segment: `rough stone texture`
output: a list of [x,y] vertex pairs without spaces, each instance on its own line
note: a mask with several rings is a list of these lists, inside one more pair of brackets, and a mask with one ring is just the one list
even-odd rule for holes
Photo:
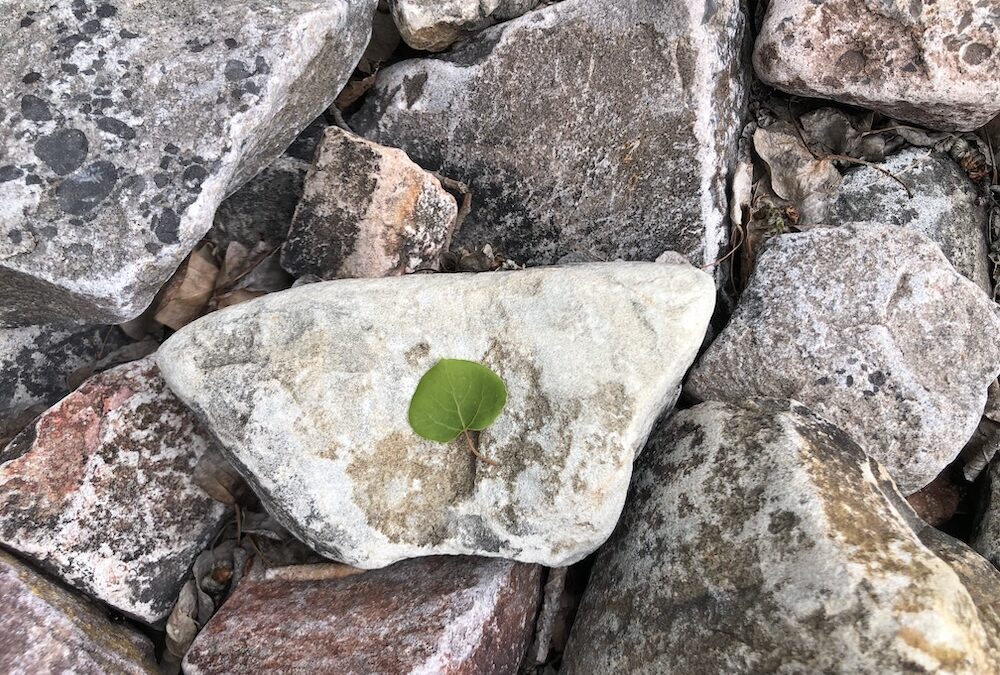
[[530,639],[540,594],[540,567],[507,561],[459,557],[438,557],[403,562],[385,569],[332,581],[245,581],[204,629],[184,659],[184,672],[188,675],[253,674],[267,672],[321,672],[342,675],[367,675],[371,673],[464,675],[515,674]]
[[762,81],[794,94],[821,97],[870,108],[899,119],[946,130],[972,130],[985,124],[1000,112],[1000,6],[990,0],[953,0],[949,2],[925,2],[921,0],[771,0],[754,51],[754,66]]
[[945,255],[960,273],[972,280],[987,292],[991,293],[989,249],[986,237],[988,214],[976,186],[953,160],[945,154],[921,148],[910,148],[888,158],[878,166],[903,181],[915,196],[911,199],[898,183],[874,168],[862,166],[847,172],[836,197],[830,206],[828,222],[833,225],[853,223],[871,223],[904,227],[924,234],[940,246]]
[[125,340],[123,335],[111,326],[66,327],[44,325],[12,329],[0,329],[0,427],[5,419],[38,404],[51,404],[68,390],[68,377],[77,369],[94,363],[111,351],[122,345]]
[[430,51],[440,51],[466,36],[500,21],[515,18],[535,8],[541,0],[390,0],[392,16],[404,41],[413,48]]
[[76,675],[102,675],[106,673],[155,674],[159,672],[153,659],[153,645],[146,639],[125,625],[112,623],[96,605],[50,581],[4,552],[0,550],[0,596],[3,606],[0,616],[0,671],[8,675],[33,675],[43,673],[72,673]]
[[973,548],[983,556],[991,561],[996,567],[1000,569],[1000,462],[992,461],[988,467],[984,481],[982,495],[982,501],[975,533],[971,541]]
[[730,322],[693,370],[688,384],[690,392],[701,399],[736,402],[754,396],[796,398],[841,427],[887,469],[904,493],[911,494],[932,481],[957,455],[974,432],[985,406],[988,386],[1000,371],[1000,346],[996,339],[1000,326],[993,302],[973,283],[956,273],[933,242],[917,232],[894,227],[869,225],[819,229],[774,238],[760,256],[754,272]]
[[621,0],[566,0],[481,32],[453,52],[438,58],[408,60],[383,71],[361,110],[350,119],[353,129],[383,144],[401,148],[420,165],[471,185],[474,206],[454,241],[475,250],[488,243],[511,259],[531,264],[549,264],[571,254],[595,260],[654,259],[668,248],[686,255],[697,265],[717,259],[726,243],[726,181],[741,123],[746,88],[739,61],[745,19],[736,0]]
[[[711,277],[686,264],[610,263],[477,274],[440,274],[311,284],[228,308],[186,326],[161,347],[157,360],[170,387],[206,420],[234,463],[279,521],[321,554],[364,568],[380,567],[410,556],[468,553],[562,566],[585,557],[610,535],[623,504],[634,457],[659,414],[675,400],[681,380],[700,347],[715,302]],[[407,423],[407,409],[419,378],[442,357],[480,361],[503,377],[510,395],[502,416],[479,436],[479,450],[499,466],[474,459],[461,439],[445,446],[418,438]]]
[[710,402],[678,414],[656,433],[638,464],[629,504],[618,531],[598,557],[574,627],[560,673],[714,673],[745,672],[902,673],[987,673],[1000,668],[995,646],[996,621],[980,614],[965,570],[957,573],[916,535],[924,526],[907,506],[883,470],[842,432],[795,402],[764,400],[737,406]]
[[216,213],[211,236],[213,240],[226,243],[235,241],[252,250],[259,242],[272,242],[277,246],[286,239],[296,207],[302,195],[305,178],[310,166],[308,162],[284,154],[223,202]]
[[303,196],[296,209],[287,241],[282,248],[281,265],[294,276],[313,275],[326,279],[349,277],[378,277],[405,274],[435,260],[448,248],[458,211],[456,199],[443,188],[439,179],[414,164],[401,150],[380,146],[332,125],[326,131],[305,181]]
[[194,465],[212,441],[197,426],[190,412],[167,389],[151,359],[143,359],[92,377],[77,390],[43,414],[35,424],[16,436],[0,455],[0,543],[29,557],[72,585],[142,621],[153,623],[167,616],[196,554],[205,548],[223,522],[226,510],[191,482]]
[[0,15],[0,139],[0,324],[21,325],[68,319],[115,323],[138,315],[211,224],[214,211],[223,199],[278,155],[333,99],[367,43],[375,0],[295,0],[279,3],[264,0],[205,2],[182,0],[166,3],[118,3],[95,0],[60,0],[42,9],[36,1],[7,0]]

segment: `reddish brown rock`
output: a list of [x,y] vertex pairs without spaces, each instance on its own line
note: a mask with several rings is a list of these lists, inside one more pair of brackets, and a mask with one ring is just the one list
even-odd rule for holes
[[0,551],[0,672],[8,674],[71,673],[78,675],[97,675],[107,673],[158,673],[152,657],[153,647],[148,640],[123,624],[112,623],[96,605],[46,579],[12,557]]
[[168,615],[193,558],[208,544],[222,522],[226,511],[192,482],[193,467],[212,442],[184,405],[167,389],[151,359],[143,359],[94,376],[44,414],[0,452],[0,543],[34,560],[70,584],[140,620],[153,623]]
[[384,569],[331,581],[245,581],[204,629],[183,661],[186,675],[282,672],[317,672],[347,675],[376,673],[493,674],[516,673],[528,644],[539,602],[541,568],[505,560],[462,557],[434,557],[405,561]]
[[316,275],[324,279],[349,277],[366,278],[403,275],[434,261],[448,247],[459,210],[455,198],[443,188],[439,179],[416,164],[401,150],[382,146],[335,127],[328,127],[305,180],[302,199],[298,203],[281,257],[281,265],[294,276]]

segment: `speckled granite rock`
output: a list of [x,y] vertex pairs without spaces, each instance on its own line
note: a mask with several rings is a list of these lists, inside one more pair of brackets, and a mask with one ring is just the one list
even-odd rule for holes
[[903,181],[914,195],[913,199],[893,180],[873,167],[861,166],[846,173],[836,198],[830,204],[828,218],[829,224],[871,223],[904,227],[924,234],[940,246],[945,255],[960,273],[972,280],[987,292],[991,292],[987,236],[988,214],[975,185],[958,165],[947,155],[921,148],[911,148],[891,156],[877,165]]
[[48,580],[0,549],[0,595],[4,608],[0,615],[0,672],[11,675],[33,675],[37,673],[72,673],[76,675],[102,675],[106,673],[151,674],[160,673],[153,658],[153,646],[147,639],[125,625],[112,623],[98,606]]
[[305,178],[310,166],[310,162],[284,155],[263,170],[221,204],[215,215],[211,238],[222,243],[235,241],[252,250],[259,242],[268,242],[278,246],[286,239],[297,206],[302,195]]
[[638,464],[629,504],[618,531],[598,558],[574,626],[561,673],[767,672],[884,673],[986,673],[1000,668],[995,646],[995,620],[980,615],[966,570],[956,573],[913,529],[923,527],[881,468],[841,431],[794,402],[767,400],[736,406],[711,402],[677,414],[655,434]]
[[745,88],[739,61],[745,19],[736,0],[575,0],[551,5],[482,32],[448,54],[437,58],[408,60],[383,71],[361,110],[349,120],[355,130],[385,145],[402,148],[417,164],[468,184],[474,195],[472,212],[456,235],[455,245],[477,250],[485,243],[520,263],[549,264],[576,253],[592,260],[653,259],[668,248],[686,255],[697,265],[717,259],[726,243],[726,182],[743,116]]
[[208,544],[225,518],[225,508],[195,486],[191,476],[197,460],[211,442],[182,403],[167,390],[151,359],[142,359],[95,376],[48,411],[0,452],[0,543],[31,558],[72,585],[142,621],[153,623],[168,615],[195,556]]
[[971,130],[983,125],[1000,112],[1000,5],[988,0],[953,0],[949,2],[924,2],[920,0],[771,0],[754,51],[754,64],[760,79],[780,89],[799,95],[826,98],[870,108],[899,119],[946,130]]
[[[186,326],[163,345],[156,356],[170,388],[205,419],[231,459],[279,521],[319,553],[364,568],[380,567],[410,556],[468,553],[560,566],[577,561],[598,547],[612,532],[624,501],[633,459],[657,417],[674,402],[682,378],[701,345],[714,304],[714,285],[708,275],[686,264],[611,263],[476,274],[439,274],[309,284],[219,311]],[[444,446],[417,437],[407,422],[407,409],[419,378],[441,358],[469,359],[488,365],[505,380],[510,394],[505,412],[479,438],[480,451],[499,464],[494,467],[473,458],[461,440]]]
[[429,51],[440,51],[466,36],[500,21],[517,17],[537,6],[541,0],[390,0],[392,16],[404,41],[414,48]]
[[138,315],[211,224],[213,212],[224,198],[271,161],[331,102],[367,43],[375,0],[295,0],[279,3],[262,0],[205,2],[136,3],[93,0],[58,0],[43,7],[27,0],[7,0],[0,15],[0,135],[4,147],[0,173],[0,325],[22,325],[67,319],[115,323]]
[[110,326],[63,327],[46,325],[11,329],[0,329],[0,427],[4,419],[38,404],[50,404],[67,392],[69,376],[77,369],[94,363],[126,341],[122,333]]
[[448,247],[458,212],[456,199],[443,188],[438,179],[415,164],[401,150],[380,146],[332,125],[326,130],[304,184],[303,195],[296,209],[287,240],[281,250],[281,265],[294,276],[314,275],[326,279],[349,277],[383,277],[411,272],[437,259]]
[[943,256],[939,247],[919,233],[895,227],[866,225],[818,229],[804,233],[774,237],[758,259],[756,268],[729,324],[696,365],[687,384],[691,393],[704,400],[738,401],[757,396],[796,398],[842,428],[872,456],[883,464],[905,494],[911,494],[930,482],[956,457],[975,430],[984,409],[989,385],[1000,372],[1000,322],[993,303],[975,284],[959,275]]
[[186,675],[253,674],[267,672],[319,672],[343,675],[367,675],[371,673],[466,675],[515,673],[528,644],[540,596],[540,567],[508,561],[458,557],[440,557],[402,562],[389,568],[333,581],[244,581],[198,637],[183,662]]

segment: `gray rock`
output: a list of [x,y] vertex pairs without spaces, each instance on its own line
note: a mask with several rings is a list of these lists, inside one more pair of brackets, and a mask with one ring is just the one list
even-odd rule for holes
[[529,264],[550,264],[572,253],[596,253],[605,261],[619,258],[653,260],[666,249],[679,251],[698,265],[717,259],[726,243],[726,179],[733,159],[744,107],[745,85],[739,59],[745,20],[737,0],[697,0],[578,0],[553,4],[484,31],[449,54],[437,58],[408,60],[382,71],[363,108],[349,120],[355,130],[383,144],[404,149],[419,165],[468,184],[473,192],[473,209],[455,238],[455,246],[479,251],[487,243],[510,259]]
[[0,427],[8,419],[34,406],[52,404],[68,391],[68,379],[77,369],[93,364],[125,342],[125,336],[112,326],[69,327],[43,325],[11,329],[0,329]]
[[[409,557],[466,553],[560,566],[582,559],[610,535],[622,507],[634,457],[656,419],[675,399],[683,376],[700,347],[714,304],[714,285],[708,275],[686,264],[613,263],[476,274],[435,274],[309,284],[210,314],[172,335],[156,356],[169,387],[208,422],[235,466],[282,524],[321,554],[368,569]],[[472,457],[462,439],[446,445],[420,439],[408,425],[407,410],[419,378],[442,357],[481,361],[504,378],[510,395],[502,416],[478,437],[480,452],[497,463],[495,467]]]
[[326,130],[304,184],[303,195],[296,209],[289,234],[281,252],[281,266],[294,276],[315,275],[324,279],[351,277],[379,277],[409,273],[435,261],[449,246],[458,211],[456,199],[443,188],[439,179],[416,165],[401,150],[380,146],[332,125]]
[[466,36],[500,21],[515,18],[535,8],[541,0],[390,0],[392,16],[404,41],[413,48],[430,51],[441,51]]
[[327,673],[340,675],[399,674],[496,675],[516,673],[527,646],[539,600],[541,568],[509,561],[452,556],[405,561],[391,567],[343,579],[287,581],[246,579],[197,638],[184,660],[185,675],[229,675],[233,673]]
[[890,116],[938,129],[966,131],[981,127],[1000,112],[1000,4],[981,0],[955,0],[946,3],[899,0],[771,0],[752,57],[758,76],[765,82],[789,93],[825,98],[873,109]]
[[867,225],[820,229],[773,238],[762,254],[731,321],[694,368],[688,384],[691,393],[704,400],[738,401],[755,396],[796,398],[835,423],[885,466],[904,493],[911,494],[929,483],[956,457],[975,430],[985,406],[988,387],[1000,372],[1000,346],[996,339],[1000,326],[994,303],[974,284],[957,273],[935,244],[919,233],[895,227]]
[[993,563],[996,567],[1000,569],[1000,462],[994,461],[988,466],[982,488],[982,499],[975,532],[971,540],[971,544],[976,551]]
[[193,467],[212,442],[180,401],[168,390],[148,357],[95,376],[44,414],[0,452],[0,544],[34,560],[70,584],[144,622],[155,623],[168,615],[196,555],[210,543],[226,516],[226,509],[193,483]]
[[996,673],[1000,663],[993,648],[998,628],[995,618],[981,614],[973,596],[981,597],[980,590],[966,586],[967,573],[956,571],[917,535],[925,525],[912,513],[883,470],[842,432],[794,401],[764,400],[736,406],[710,402],[677,414],[655,434],[637,466],[630,501],[618,531],[598,557],[578,614],[560,673],[902,673]]
[[72,673],[76,675],[101,675],[112,673],[153,675],[160,672],[153,658],[153,646],[146,638],[127,626],[110,622],[102,608],[57,585],[6,553],[0,550],[0,595],[3,599],[3,610],[0,614],[0,672],[12,675],[31,675],[43,673]]
[[873,167],[861,166],[846,173],[836,198],[832,201],[828,215],[830,224],[871,223],[904,227],[924,234],[940,246],[945,255],[960,273],[972,280],[987,292],[991,293],[989,251],[986,236],[988,214],[976,186],[950,157],[942,153],[919,148],[911,148],[891,156],[877,166],[902,180],[913,193],[912,200],[900,185]]
[[282,152],[302,129],[329,105],[365,47],[376,0],[295,0],[278,4],[262,0],[213,2],[113,3],[94,0],[59,0],[40,11],[34,1],[6,1],[0,20],[0,136],[3,140],[0,182],[0,325],[24,325],[65,319],[115,323],[137,316],[209,227],[218,203]]

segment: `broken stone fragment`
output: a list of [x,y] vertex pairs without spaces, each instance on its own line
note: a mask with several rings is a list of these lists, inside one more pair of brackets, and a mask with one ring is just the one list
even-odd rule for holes
[[6,3],[0,17],[0,134],[4,148],[0,174],[0,325],[24,325],[63,320],[117,323],[137,316],[211,225],[214,212],[223,199],[280,154],[298,134],[330,104],[366,45],[376,0],[298,0],[294,2],[244,1],[144,3],[57,0],[40,10],[25,2]]
[[[714,284],[708,275],[685,263],[607,263],[477,274],[440,274],[313,283],[215,312],[181,329],[162,346],[156,358],[170,387],[208,423],[229,457],[278,521],[319,553],[361,568],[382,567],[404,558],[442,554],[476,554],[563,567],[588,555],[610,535],[622,507],[634,458],[657,417],[675,402],[681,380],[701,345],[715,303]],[[470,359],[493,369],[507,384],[508,404],[496,422],[478,435],[479,452],[497,463],[495,467],[472,457],[462,438],[446,445],[424,440],[411,430],[406,413],[419,378],[441,358]]]
[[72,327],[39,325],[12,329],[0,329],[0,428],[4,421],[35,405],[50,405],[68,391],[68,379],[78,369],[92,365],[127,341],[124,335],[112,326],[82,326]]
[[769,3],[752,61],[761,80],[788,93],[829,99],[870,108],[887,115],[937,129],[970,131],[984,125],[1000,112],[1000,4],[981,0],[955,0],[946,3],[903,0],[774,0]]
[[419,165],[470,185],[474,207],[455,236],[454,246],[480,251],[485,244],[517,263],[552,264],[570,254],[584,254],[600,260],[631,259],[653,260],[665,250],[676,250],[700,266],[721,256],[727,240],[726,187],[745,108],[745,84],[740,62],[745,17],[737,0],[580,0],[555,3],[481,32],[451,52],[438,57],[407,60],[383,70],[361,109],[349,119],[353,129],[379,143],[403,149]]
[[65,589],[34,571],[0,549],[0,597],[3,601],[3,610],[0,614],[0,672],[12,674],[57,673],[73,673],[81,675],[102,675],[106,673],[153,675],[160,672],[153,658],[153,645],[138,632],[121,623],[113,623],[107,618],[105,610],[74,592]]
[[975,431],[986,404],[988,387],[1000,372],[1000,322],[993,303],[976,285],[956,272],[935,243],[913,230],[881,225],[853,225],[774,237],[760,255],[754,272],[729,324],[700,359],[688,381],[689,392],[700,399],[735,402],[759,396],[796,398],[839,426],[887,469],[904,494],[912,494],[932,481],[958,454]]
[[316,672],[361,675],[372,673],[441,673],[451,675],[477,675],[481,673],[516,673],[530,637],[540,597],[540,567],[503,560],[490,560],[462,557],[437,557],[403,562],[388,568],[342,579],[295,581],[246,579],[196,639],[183,664],[186,675],[220,675],[233,673]]
[[294,276],[314,275],[326,279],[349,277],[382,277],[408,273],[436,260],[448,247],[458,212],[456,199],[442,187],[440,180],[413,163],[403,151],[378,145],[332,125],[326,130],[304,184],[303,195],[297,206],[287,240],[281,251],[281,265]]
[[[959,272],[976,283],[987,293],[991,292],[989,250],[986,238],[988,215],[977,187],[954,161],[943,153],[920,148],[909,148],[874,166],[861,166],[846,173],[838,191],[829,208],[828,222],[833,225],[864,223],[899,226],[922,233],[940,246],[944,254]],[[909,188],[912,198],[903,187],[884,172],[896,177]]]
[[428,51],[442,51],[460,39],[500,21],[512,19],[531,10],[539,4],[541,0],[391,0],[391,13],[404,41],[413,48]]
[[844,433],[794,401],[762,400],[737,405],[706,403],[674,415],[653,437],[638,463],[629,502],[619,529],[597,558],[561,668],[570,675],[596,673],[840,672],[847,673],[998,673],[997,641],[1000,625],[988,588],[1000,581],[967,547],[939,532],[933,544],[921,541],[925,525],[911,512],[885,472]]
[[208,544],[224,520],[226,510],[195,485],[191,477],[199,458],[212,442],[181,402],[167,390],[152,360],[147,358],[98,374],[46,412],[0,452],[0,544],[34,560],[61,579],[133,617],[152,624],[168,615],[195,556]]
[[983,556],[991,561],[994,566],[1000,569],[1000,462],[994,461],[988,466],[983,486],[976,529],[971,540],[972,547]]

